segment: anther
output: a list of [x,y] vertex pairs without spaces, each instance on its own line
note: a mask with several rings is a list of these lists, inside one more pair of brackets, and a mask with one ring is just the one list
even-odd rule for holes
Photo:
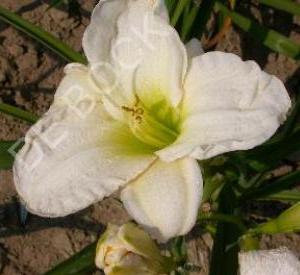
[[127,106],[123,106],[121,107],[124,111],[128,112],[132,112],[134,114],[135,113],[135,109],[133,108],[131,108]]
[[138,124],[141,124],[142,122],[142,117],[140,116],[136,116],[135,118]]
[[144,110],[142,108],[138,108],[138,110],[137,108],[135,113],[139,115],[143,115],[144,114]]

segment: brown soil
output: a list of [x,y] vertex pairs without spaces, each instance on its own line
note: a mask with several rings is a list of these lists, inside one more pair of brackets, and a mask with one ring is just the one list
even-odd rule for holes
[[[58,219],[46,219],[30,215],[25,226],[21,226],[18,215],[18,204],[11,171],[0,171],[0,273],[5,275],[24,274],[28,275],[41,274],[95,240],[108,222],[121,223],[128,220],[128,216],[117,200],[110,198],[68,218]],[[40,115],[46,111],[52,100],[55,89],[63,75],[62,69],[66,63],[60,58],[18,31],[0,22],[0,100]],[[81,50],[81,40],[82,34],[89,21],[89,14],[95,4],[95,0],[82,1],[81,16],[69,14],[67,10],[60,8],[47,10],[47,1],[19,0],[0,0],[2,5],[16,12],[32,22],[42,27],[70,45],[77,50]],[[299,70],[295,61],[269,51],[238,31],[231,31],[217,49],[236,53],[247,59],[254,59],[267,71],[280,77],[286,84],[292,94],[295,89],[299,75]],[[252,16],[257,18],[266,24],[275,27],[283,33],[289,35],[299,42],[300,34],[295,31],[299,30],[299,21],[282,13],[272,13],[267,9],[260,13],[252,7]],[[189,253],[192,262],[202,266],[202,270],[194,274],[207,275],[209,253],[212,243],[211,238],[206,234],[190,238]],[[14,140],[23,137],[29,126],[25,123],[0,113],[0,140]],[[300,237],[295,234],[264,238],[263,247],[288,246],[300,256]]]

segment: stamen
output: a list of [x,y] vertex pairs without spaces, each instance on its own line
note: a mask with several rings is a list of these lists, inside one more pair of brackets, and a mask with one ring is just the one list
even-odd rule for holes
[[136,109],[136,114],[141,115],[145,114],[144,113],[144,109],[140,108]]
[[[162,119],[158,117],[158,111],[161,111],[164,106],[161,108],[154,108],[151,110],[147,109],[138,99],[136,103],[133,107],[125,106],[120,107],[125,111],[130,114],[128,117],[128,123],[130,128],[132,132],[138,139],[144,143],[152,146],[158,149],[166,146],[170,144],[175,141],[178,135],[177,129],[174,126],[173,128],[171,123],[166,122]],[[168,114],[170,113],[169,108],[166,117],[168,120]]]
[[141,124],[142,122],[142,117],[140,116],[136,116],[135,118],[138,124]]
[[133,108],[131,108],[127,106],[123,106],[121,107],[124,111],[129,112],[130,112],[134,113],[135,111],[135,109]]

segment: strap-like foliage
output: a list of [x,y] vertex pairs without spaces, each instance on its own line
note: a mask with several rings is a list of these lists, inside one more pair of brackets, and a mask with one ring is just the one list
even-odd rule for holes
[[233,23],[253,37],[254,39],[260,41],[264,45],[276,52],[286,55],[295,59],[300,59],[300,45],[299,45],[283,35],[274,30],[269,29],[238,13],[230,10],[224,5],[220,2],[217,2],[217,6],[221,13],[228,16],[232,19]]
[[297,15],[300,15],[300,4],[296,3],[296,1],[288,0],[259,0],[260,3],[286,12]]
[[28,122],[30,123],[34,123],[38,120],[38,116],[35,115],[29,112],[23,110],[19,108],[4,103],[0,103],[0,112],[10,115]]
[[0,141],[0,170],[10,169],[12,167],[14,160],[14,155],[17,151],[19,148],[21,144],[17,143],[14,141]]
[[47,47],[53,51],[58,54],[66,60],[70,62],[86,63],[86,59],[79,53],[75,51],[70,47],[52,35],[41,28],[31,23],[14,13],[0,6],[0,20],[1,20],[13,26],[23,32],[27,34]]
[[91,244],[75,255],[64,262],[60,264],[50,271],[44,274],[46,275],[70,275],[91,274],[96,268],[94,262],[96,250],[96,242]]

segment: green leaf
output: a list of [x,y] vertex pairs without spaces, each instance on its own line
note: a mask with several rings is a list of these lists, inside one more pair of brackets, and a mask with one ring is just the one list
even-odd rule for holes
[[[243,232],[233,223],[222,223],[218,223],[216,235],[214,242],[211,260],[210,267],[210,275],[222,275],[226,274],[235,275],[237,274],[238,266],[238,256],[239,248],[237,244],[240,237]],[[236,197],[230,185],[231,184],[226,184],[223,189],[221,193],[220,198],[219,211],[226,215],[234,215],[236,211]]]
[[286,12],[297,15],[300,15],[300,5],[294,1],[288,0],[258,0],[259,2],[260,3]]
[[171,19],[171,25],[175,26],[177,23],[186,6],[189,5],[189,4],[191,0],[179,0],[177,4],[176,8],[173,15]]
[[300,230],[300,203],[296,203],[291,207],[281,213],[277,218],[273,219],[270,220],[265,223],[259,225],[255,228],[249,230],[250,235],[252,233],[256,234],[259,233],[271,234],[286,233],[299,232]]
[[215,196],[214,195],[217,197],[218,194],[224,185],[225,183],[224,177],[222,175],[218,174],[207,176],[206,176],[204,172],[204,179],[205,185],[204,183],[202,202],[214,201],[213,200]]
[[240,201],[243,202],[244,200],[255,199],[259,199],[267,197],[273,194],[277,194],[282,191],[290,189],[299,183],[300,175],[300,171],[295,171],[274,181],[275,180],[271,180],[266,182],[260,187],[252,190],[245,193],[241,196]]
[[249,35],[274,51],[299,60],[300,54],[300,46],[288,38],[274,30],[265,27],[260,25],[252,20],[236,12],[230,10],[224,5],[218,1],[216,5],[220,12],[230,17],[234,23],[244,31],[246,31]]
[[233,153],[231,156],[239,161],[246,163],[253,169],[258,172],[263,172],[271,169],[278,165],[280,161],[292,154],[300,150],[300,129],[296,129],[293,134],[283,139],[275,140],[274,142],[268,143],[251,150],[244,152]]
[[176,1],[172,0],[165,0],[165,3],[167,7],[169,13],[169,17],[172,18],[173,13],[176,6]]
[[14,161],[14,157],[13,154],[10,153],[9,150],[15,143],[15,141],[0,141],[0,170],[10,169],[12,166]]
[[282,130],[279,136],[279,139],[283,140],[293,133],[299,120],[300,114],[300,86],[298,89],[297,97],[295,102],[293,105],[292,110],[284,125]]
[[281,191],[277,193],[267,195],[260,198],[258,199],[261,200],[273,200],[285,202],[292,203],[300,202],[300,192],[298,191],[292,191],[286,190],[288,191]]
[[97,242],[94,242],[64,262],[60,264],[50,271],[49,271],[43,275],[72,275],[91,274],[96,268],[94,262],[95,258],[96,246]]
[[192,2],[192,6],[188,13],[185,17],[183,21],[183,23],[181,33],[181,37],[183,41],[186,41],[188,38],[189,40],[189,35],[191,31],[191,29],[194,23],[199,10],[200,6],[193,3]]
[[1,6],[0,7],[0,20],[1,20],[13,26],[23,32],[27,34],[47,47],[68,61],[73,62],[86,63],[86,59],[79,53],[74,51],[72,48],[65,44],[55,37],[41,28],[36,26],[14,13],[8,10]]
[[182,235],[171,240],[170,247],[171,245],[170,250],[172,257],[177,264],[179,265],[183,265],[186,263],[187,259],[187,247],[185,239]]
[[198,216],[198,218],[199,222],[204,221],[215,221],[225,223],[231,223],[237,226],[241,231],[245,231],[246,228],[245,227],[241,219],[238,217],[234,215],[225,214],[219,213],[210,213],[200,212]]
[[241,237],[239,240],[239,245],[241,250],[245,252],[246,251],[259,250],[260,246],[260,242],[258,237],[257,239],[257,236],[254,236],[250,234],[246,234],[242,236]]
[[201,3],[201,5],[197,14],[192,32],[195,37],[201,38],[205,30],[207,23],[210,18],[217,0],[203,0]]
[[38,120],[38,116],[35,115],[29,112],[23,110],[19,108],[4,103],[0,103],[0,112],[10,115],[17,118],[21,119],[30,123],[34,123]]

